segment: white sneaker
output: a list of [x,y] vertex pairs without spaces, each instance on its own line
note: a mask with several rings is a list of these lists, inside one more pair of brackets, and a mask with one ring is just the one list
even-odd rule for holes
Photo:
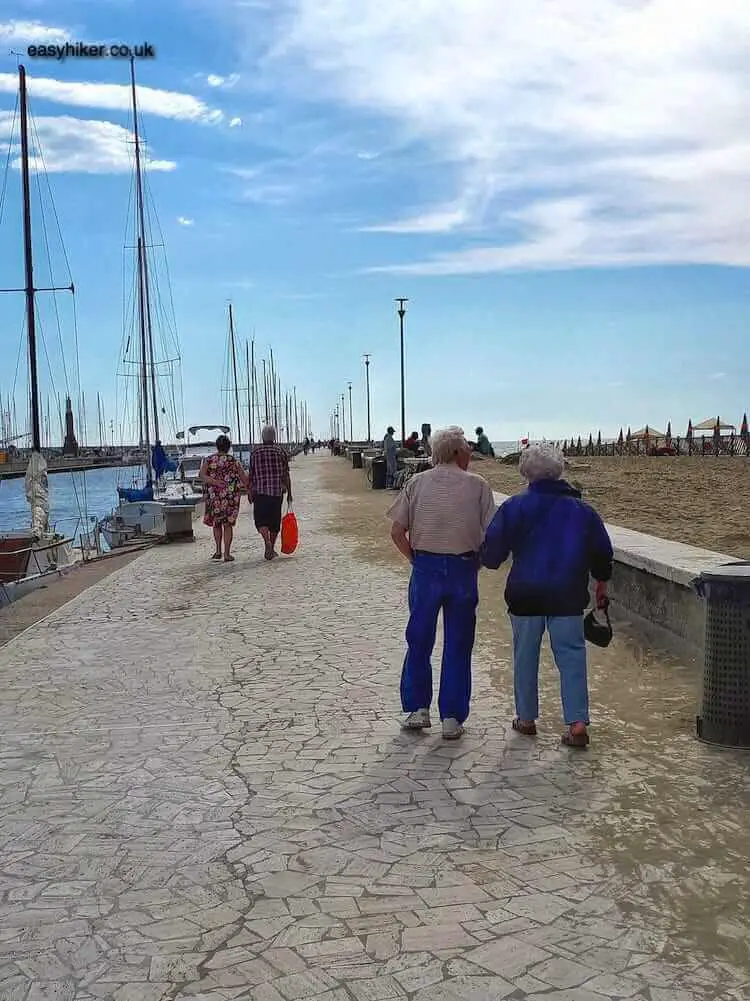
[[442,721],[442,737],[446,740],[457,740],[464,734],[464,727],[454,718],[447,718]]
[[417,710],[408,715],[402,724],[402,728],[408,730],[420,730],[430,728],[431,726],[430,712],[428,708]]

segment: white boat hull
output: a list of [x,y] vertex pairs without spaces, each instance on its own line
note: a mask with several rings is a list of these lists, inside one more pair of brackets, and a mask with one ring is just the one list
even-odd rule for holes
[[[52,534],[31,542],[29,546],[29,555],[23,575],[13,580],[0,577],[0,607],[22,597],[47,584],[51,577],[59,575],[72,568],[79,560],[79,555],[71,540]],[[15,534],[20,540],[26,533],[11,533],[3,536],[6,541],[10,541],[10,537]]]

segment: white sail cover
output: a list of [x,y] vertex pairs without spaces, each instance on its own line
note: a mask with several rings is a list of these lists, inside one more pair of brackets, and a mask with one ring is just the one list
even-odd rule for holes
[[48,532],[49,520],[49,499],[47,465],[43,455],[33,451],[25,474],[25,495],[30,507],[32,529],[37,537],[42,537]]

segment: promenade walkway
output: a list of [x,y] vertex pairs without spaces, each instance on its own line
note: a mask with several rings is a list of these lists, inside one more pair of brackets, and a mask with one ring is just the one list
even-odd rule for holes
[[399,732],[398,677],[402,653],[406,572],[382,542],[384,496],[361,488],[361,476],[326,456],[294,460],[295,500],[303,531],[299,554],[268,565],[243,513],[234,565],[211,564],[205,529],[198,544],[156,548],[88,590],[0,650],[0,1001],[161,1001],[251,999],[255,1001],[523,1001],[708,1001],[749,999],[747,859],[748,759],[696,745],[682,715],[692,683],[686,668],[653,659],[621,640],[594,664],[594,698],[603,706],[589,753],[560,748],[551,674],[544,703],[552,718],[536,743],[509,732],[508,633],[499,603],[500,579],[484,583],[473,714],[462,742]]

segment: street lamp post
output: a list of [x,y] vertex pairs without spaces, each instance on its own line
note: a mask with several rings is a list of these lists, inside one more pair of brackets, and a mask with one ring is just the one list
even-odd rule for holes
[[367,440],[368,444],[372,444],[371,427],[370,390],[369,369],[371,354],[365,354],[364,357],[366,372],[366,391],[367,413]]
[[394,300],[398,305],[398,313],[400,324],[400,364],[401,386],[401,434],[402,446],[406,439],[405,408],[405,375],[404,352],[404,319],[406,311],[405,307],[405,303],[409,301],[408,298],[401,297]]
[[345,394],[342,393],[341,398],[341,421],[342,437],[342,441],[346,441],[346,413]]
[[353,443],[354,442],[353,431],[353,420],[352,397],[352,382],[348,381],[349,403],[350,431],[350,442]]

